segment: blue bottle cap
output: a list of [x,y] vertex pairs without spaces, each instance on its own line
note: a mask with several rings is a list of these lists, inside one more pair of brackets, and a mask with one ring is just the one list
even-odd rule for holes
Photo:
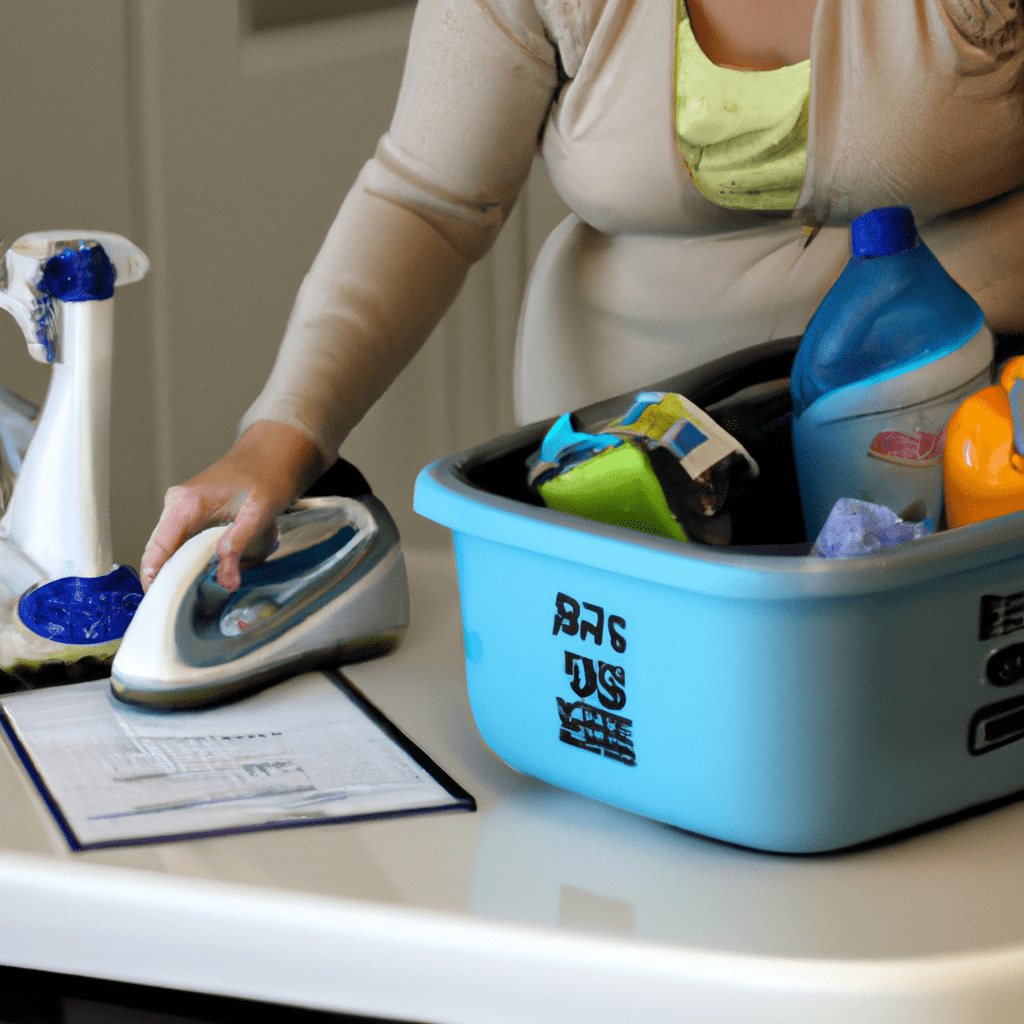
[[860,257],[877,257],[890,255],[912,248],[916,245],[916,232],[912,211],[906,207],[895,206],[874,209],[855,219],[851,226],[851,244],[853,255]]

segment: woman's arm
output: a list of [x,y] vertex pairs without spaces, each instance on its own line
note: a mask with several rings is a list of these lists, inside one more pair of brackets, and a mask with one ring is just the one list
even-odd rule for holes
[[347,196],[298,295],[270,380],[243,420],[241,439],[221,461],[168,493],[164,513],[143,555],[142,568],[145,587],[177,546],[207,526],[235,518],[235,526],[225,534],[219,580],[224,586],[237,586],[239,555],[258,556],[274,518],[334,459],[339,444],[421,346],[454,299],[472,263],[488,251],[529,173],[543,123],[558,84],[556,50],[532,0],[419,0],[401,90],[391,127]]

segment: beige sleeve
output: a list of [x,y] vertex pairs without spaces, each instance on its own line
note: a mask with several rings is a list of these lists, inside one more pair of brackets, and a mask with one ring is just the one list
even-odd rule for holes
[[981,306],[990,327],[997,332],[1024,333],[1024,189],[1020,189],[984,204],[945,215],[923,225],[920,229],[921,237],[950,274]]
[[401,90],[391,127],[347,196],[299,292],[270,379],[242,421],[241,429],[262,418],[287,423],[314,439],[329,461],[335,457],[339,444],[421,346],[456,295],[471,264],[489,250],[530,169],[541,127],[557,86],[556,51],[531,0],[419,0]]

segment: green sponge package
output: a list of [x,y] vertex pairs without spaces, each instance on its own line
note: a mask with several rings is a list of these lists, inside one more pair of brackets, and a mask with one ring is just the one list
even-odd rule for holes
[[731,533],[727,502],[744,481],[756,476],[759,469],[744,447],[701,410],[679,394],[642,391],[624,416],[603,426],[598,433],[582,431],[567,412],[551,427],[532,463],[528,481],[548,507],[614,525],[624,526],[682,541],[693,540],[717,544],[728,544]]

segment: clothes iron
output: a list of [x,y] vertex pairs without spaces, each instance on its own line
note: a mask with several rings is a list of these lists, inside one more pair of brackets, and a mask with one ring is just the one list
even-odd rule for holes
[[228,592],[217,583],[216,543],[226,527],[208,529],[187,542],[164,564],[134,616],[112,665],[112,690],[124,702],[164,709],[183,709],[227,701],[307,667],[360,660],[386,653],[396,645],[407,627],[409,608],[406,572],[397,529],[383,504],[369,493],[353,497],[305,497],[277,519],[279,541],[264,563],[242,571],[240,589]]
[[11,246],[0,265],[0,307],[9,311],[23,330],[31,356],[53,367],[42,413],[4,388],[0,393],[0,491],[4,506],[0,524],[0,669],[27,685],[103,675],[143,592],[132,569],[113,565],[109,507],[109,439],[114,287],[140,280],[148,270],[148,259],[131,241],[112,233],[61,231],[26,234]]

